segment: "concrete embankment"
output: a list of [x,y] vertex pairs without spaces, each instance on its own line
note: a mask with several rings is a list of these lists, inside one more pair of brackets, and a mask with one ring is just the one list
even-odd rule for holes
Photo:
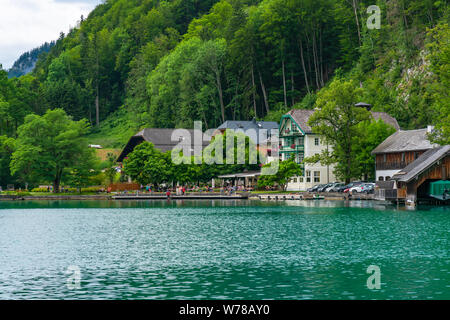
[[112,199],[110,195],[52,195],[32,196],[10,195],[0,195],[0,201],[19,201],[42,200],[54,201],[67,200],[110,200]]
[[319,194],[303,192],[303,193],[274,194],[252,194],[249,199],[272,200],[374,200],[374,195],[372,194],[355,193],[350,195],[345,193],[319,193]]

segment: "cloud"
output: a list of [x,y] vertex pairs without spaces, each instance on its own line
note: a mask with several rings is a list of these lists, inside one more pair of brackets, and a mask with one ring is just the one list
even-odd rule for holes
[[2,64],[4,69],[10,68],[15,60],[23,53],[41,45],[41,44],[55,40],[59,37],[60,32],[68,32],[70,28],[75,26],[80,19],[81,15],[87,16],[92,9],[102,1],[99,0],[0,0],[0,64]]

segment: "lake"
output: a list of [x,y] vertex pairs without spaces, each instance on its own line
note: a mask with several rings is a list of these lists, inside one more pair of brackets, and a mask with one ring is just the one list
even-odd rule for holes
[[[299,201],[271,202],[226,200],[222,201],[140,201],[107,202],[71,201],[0,202],[0,299],[450,299],[450,207],[420,207],[414,211],[372,201]],[[369,289],[366,282],[371,275],[366,271],[370,265],[380,268],[380,289]]]

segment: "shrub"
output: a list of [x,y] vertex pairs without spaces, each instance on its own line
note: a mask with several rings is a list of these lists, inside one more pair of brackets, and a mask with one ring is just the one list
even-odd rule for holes
[[100,193],[105,191],[104,187],[89,187],[87,188],[82,188],[81,191],[83,193]]
[[35,188],[30,191],[32,192],[43,193],[47,193],[50,191],[46,188]]

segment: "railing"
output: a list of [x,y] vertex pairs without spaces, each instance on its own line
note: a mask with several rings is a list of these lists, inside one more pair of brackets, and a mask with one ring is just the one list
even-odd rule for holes
[[298,145],[297,145],[293,148],[290,146],[282,146],[280,149],[281,152],[289,152],[304,151],[304,146]]
[[375,189],[375,199],[380,200],[396,200],[397,198],[397,189]]
[[303,135],[300,131],[296,130],[285,129],[287,130],[283,130],[280,132],[280,136],[294,136]]
[[379,170],[400,170],[404,168],[408,165],[406,162],[402,161],[394,162],[382,162],[376,163],[376,169]]

